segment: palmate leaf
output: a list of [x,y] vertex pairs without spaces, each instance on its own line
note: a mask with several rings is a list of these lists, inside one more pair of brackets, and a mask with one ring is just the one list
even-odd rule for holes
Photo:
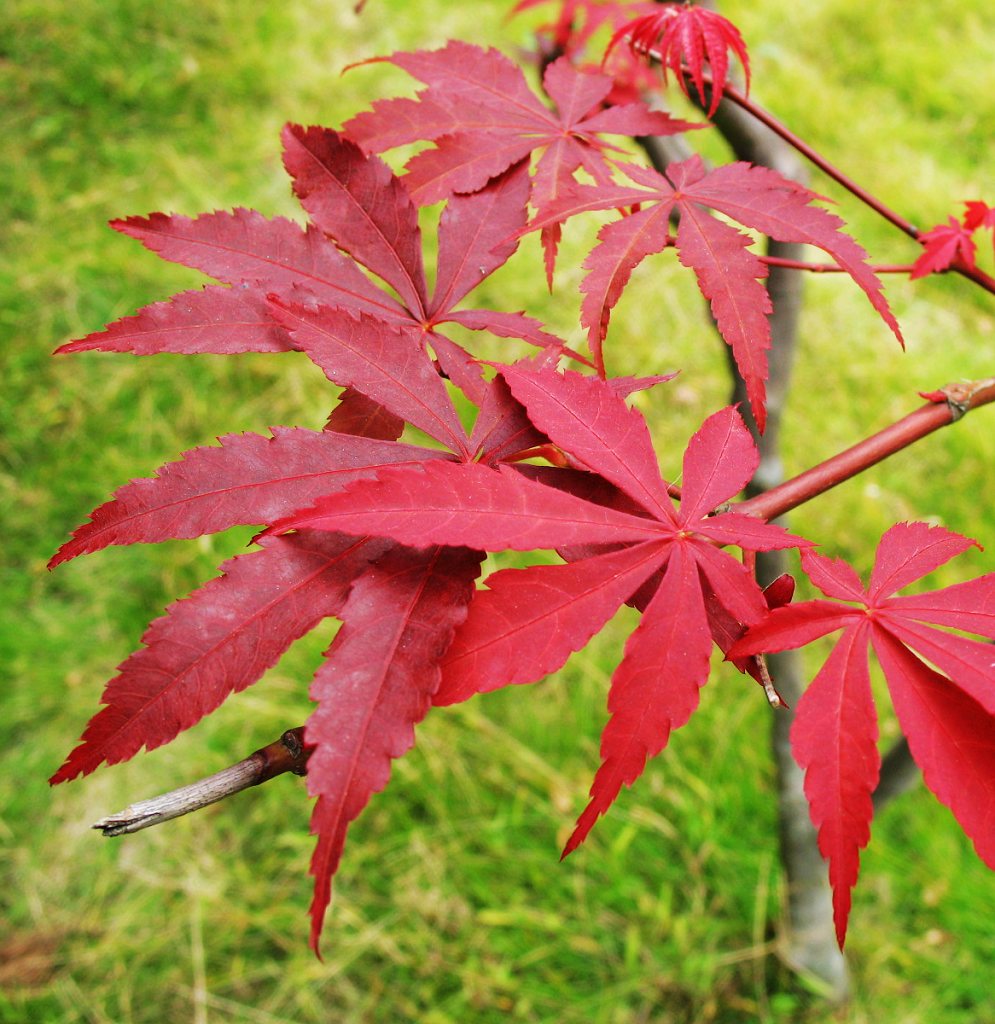
[[[437,147],[411,158],[404,181],[414,200],[424,206],[460,192],[472,192],[534,152],[546,166],[537,168],[534,201],[550,202],[581,165],[599,179],[606,179],[610,169],[603,154],[609,147],[597,137],[601,134],[673,134],[701,127],[651,110],[640,102],[605,109],[604,103],[613,85],[609,76],[576,70],[565,57],[551,63],[544,73],[544,88],[557,107],[552,111],[529,89],[521,70],[499,51],[453,40],[437,51],[398,52],[386,58],[428,86],[417,101],[426,104],[421,118],[416,104],[408,100],[379,101],[372,111],[356,116],[343,127],[347,135],[370,153],[417,141],[435,141]],[[448,123],[437,115],[441,108],[451,115]]]
[[920,234],[919,241],[924,245],[924,253],[915,261],[910,274],[910,279],[916,279],[947,270],[960,258],[967,267],[975,269],[977,248],[972,236],[973,232],[951,215],[946,225],[942,224]]
[[991,646],[934,628],[940,625],[995,638],[995,574],[921,595],[893,596],[895,590],[903,588],[972,546],[972,540],[925,523],[899,523],[886,532],[880,543],[869,588],[864,589],[849,565],[803,550],[802,562],[811,580],[833,601],[817,600],[775,609],[766,620],[752,627],[727,653],[732,658],[798,647],[840,628],[844,631],[829,659],[800,702],[791,741],[795,757],[806,771],[805,788],[834,891],[834,918],[841,947],[845,939],[852,888],[858,879],[859,851],[867,842],[872,811],[870,796],[876,783],[879,762],[867,670],[867,645],[873,646],[884,672],[896,713],[929,788],[951,809],[986,863],[995,867],[995,807],[991,768],[995,754],[995,658]]
[[982,228],[995,229],[995,208],[979,200],[964,202],[965,208],[961,220],[951,216],[947,221],[919,234],[918,239],[925,249],[911,269],[910,278],[914,280],[932,273],[939,273],[954,267],[966,268],[972,271],[976,270],[977,244],[974,237],[975,232]]
[[[442,543],[491,550],[595,546],[604,552],[563,565],[497,573],[492,586],[475,600],[445,659],[437,703],[454,703],[484,689],[534,681],[558,667],[657,571],[664,575],[638,629],[614,678],[609,702],[613,713],[603,744],[603,765],[592,789],[592,799],[567,848],[573,849],[617,795],[666,744],[671,729],[685,723],[707,677],[711,630],[705,607],[705,586],[741,629],[763,617],[768,609],[761,592],[742,564],[714,547],[712,538],[758,551],[806,544],[777,527],[732,512],[710,513],[742,487],[756,463],[756,449],[738,413],[729,408],[709,418],[689,444],[684,460],[682,508],[675,510],[660,476],[646,426],[607,381],[520,365],[502,370],[505,380],[536,426],[569,455],[617,487],[646,514],[634,515],[531,480],[513,468],[438,462],[418,468],[384,468],[375,481],[362,481],[275,525],[275,531],[303,528],[376,535],[419,548]],[[685,672],[677,689],[655,684],[659,672],[678,668]],[[646,727],[634,731],[626,716],[642,714]]]
[[[682,263],[694,270],[702,293],[709,300],[718,329],[731,348],[746,383],[754,416],[762,428],[765,420],[766,351],[770,346],[769,299],[761,283],[767,268],[746,248],[747,237],[703,211],[704,206],[780,241],[813,245],[825,251],[854,279],[901,343],[903,337],[862,248],[841,230],[842,220],[811,203],[820,197],[769,169],[736,162],[707,172],[699,156],[668,166],[665,177],[654,170],[627,165],[623,169],[634,185],[600,184],[592,186],[570,185],[556,202],[540,209],[528,230],[541,229],[587,211],[640,207],[639,211],[602,228],[597,244],[583,264],[588,273],[582,285],[581,319],[598,362],[612,311],[636,266],[646,257],[675,243]],[[669,234],[669,218],[676,209],[682,220],[675,240]]]
[[89,723],[78,746],[51,779],[54,784],[94,771],[101,763],[115,764],[131,758],[143,747],[150,750],[164,744],[217,708],[229,694],[245,689],[271,667],[292,642],[341,609],[353,580],[384,550],[384,542],[303,531],[291,538],[265,538],[262,550],[237,557],[221,566],[224,574],[176,604],[150,626],[143,639],[144,646],[124,662],[101,696],[104,707]]
[[[242,211],[192,219],[154,215],[117,224],[164,256],[204,270],[227,285],[179,296],[68,347],[155,352],[303,350],[350,396],[328,423],[354,432],[396,434],[398,424],[413,423],[466,459],[470,444],[424,342],[429,342],[443,371],[475,398],[505,393],[490,412],[490,432],[474,442],[492,463],[542,439],[501,382],[487,382],[467,353],[433,329],[451,314],[466,326],[563,348],[534,321],[520,315],[451,309],[518,247],[513,235],[524,223],[528,183],[524,168],[511,169],[478,194],[453,200],[441,219],[437,287],[429,297],[411,204],[393,174],[330,132],[289,128],[287,160],[298,191],[322,232]],[[303,530],[291,538],[263,538],[264,550],[225,566],[226,574],[174,607],[145,634],[147,646],[129,659],[105,690],[105,706],[53,780],[59,782],[164,743],[260,676],[293,641],[328,615],[341,615],[349,626],[314,687],[322,708],[308,732],[316,745],[311,772],[317,786],[314,927],[316,937],[347,824],[386,779],[381,758],[397,756],[410,744],[410,727],[427,709],[440,673],[437,664],[465,610],[481,555],[449,548],[435,552],[432,573],[418,577],[413,607],[396,609],[404,622],[397,651],[380,645],[386,610],[368,601],[391,593],[383,568],[413,559],[415,577],[427,557],[404,552],[381,540]],[[266,525],[377,468],[406,461],[422,465],[453,455],[348,433],[274,428],[272,438],[246,434],[222,438],[220,447],[195,449],[149,478],[125,485],[57,554],[52,564],[104,546],[202,535],[242,523]],[[332,685],[339,667],[363,649],[379,652],[382,678],[362,693]],[[339,776],[331,752],[353,743],[352,765]],[[367,723],[349,735],[328,728],[327,709],[335,720]],[[357,265],[382,277],[383,287]]]
[[[284,130],[287,170],[294,176],[295,190],[327,236],[400,293],[404,308],[388,316],[341,298],[331,302],[316,294],[318,303],[369,315],[409,334],[423,347],[431,344],[458,384],[473,390],[474,382],[465,369],[469,356],[439,330],[447,321],[475,331],[489,331],[503,337],[521,338],[535,345],[562,348],[561,340],[543,331],[541,323],[522,314],[454,308],[479,284],[509,259],[519,245],[515,237],[525,222],[528,185],[526,168],[514,165],[471,196],[453,197],[440,218],[437,283],[430,299],[422,262],[417,217],[405,188],[377,156],[365,156],[355,144],[330,129],[290,126]],[[385,290],[384,308],[393,300]],[[407,236],[415,231],[416,247]]]
[[[440,218],[438,272],[432,296],[424,273],[417,213],[402,184],[379,158],[365,156],[355,145],[328,129],[288,125],[284,131],[285,162],[296,192],[315,223],[305,230],[283,218],[268,219],[253,211],[216,212],[193,218],[157,213],[112,222],[112,226],[133,237],[164,258],[198,269],[233,288],[212,287],[151,306],[103,331],[63,347],[62,352],[98,349],[139,353],[270,351],[293,348],[266,300],[274,298],[298,305],[306,301],[372,318],[367,322],[387,324],[385,330],[408,331],[423,349],[431,345],[445,372],[475,400],[482,394],[482,375],[465,351],[439,331],[446,322],[563,351],[564,345],[537,321],[520,313],[456,308],[477,285],[506,262],[518,247],[517,233],[525,223],[529,184],[525,166],[512,167],[474,195],[453,198]],[[368,395],[360,411],[345,409],[331,424],[341,432],[367,430],[375,437],[398,437],[396,421],[373,409]]]
[[[370,153],[418,141],[433,141],[435,145],[409,159],[403,180],[414,201],[425,206],[460,193],[473,193],[509,168],[538,156],[531,191],[532,205],[542,208],[556,201],[581,167],[597,181],[608,182],[611,176],[610,147],[600,135],[669,135],[703,127],[650,110],[641,100],[617,106],[606,105],[614,84],[610,76],[574,68],[566,56],[551,63],[544,72],[543,87],[556,106],[552,111],[530,91],[521,70],[498,51],[452,41],[440,50],[392,54],[388,59],[428,86],[416,100],[385,100],[345,124],[345,133]],[[543,227],[547,280],[551,283],[559,232],[557,224]]]

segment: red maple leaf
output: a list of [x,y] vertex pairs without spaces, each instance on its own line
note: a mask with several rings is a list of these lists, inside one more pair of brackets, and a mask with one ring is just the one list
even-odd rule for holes
[[[840,229],[842,220],[811,203],[821,197],[772,170],[737,162],[708,171],[700,157],[669,165],[664,176],[651,169],[629,166],[623,169],[634,185],[573,185],[558,201],[541,210],[526,230],[544,227],[587,211],[633,207],[639,210],[601,228],[599,242],[583,263],[588,272],[582,284],[581,322],[587,329],[597,365],[602,365],[601,343],[606,334],[611,312],[635,268],[645,257],[675,244],[682,263],[694,270],[700,289],[709,302],[720,333],[731,347],[746,386],[752,410],[760,428],[764,429],[770,301],[762,282],[767,268],[751,250],[752,238],[706,212],[704,206],[781,241],[814,245],[824,250],[854,279],[901,342],[901,331],[885,300],[878,279],[865,262],[866,252]],[[681,213],[676,238],[670,236],[670,216],[676,210]]]
[[799,647],[842,627],[842,636],[799,704],[791,738],[794,755],[805,771],[805,788],[823,856],[828,860],[838,941],[843,946],[861,849],[868,842],[872,810],[871,796],[878,779],[877,725],[868,672],[867,649],[872,646],[883,669],[897,717],[928,787],[949,807],[987,865],[995,868],[995,659],[993,646],[934,628],[944,626],[995,639],[995,574],[930,592],[900,597],[894,594],[976,543],[940,527],[901,522],[886,532],[881,541],[868,588],[846,563],[803,550],[802,563],[812,582],[831,600],[813,600],[775,609],[765,621],[752,627],[728,652],[732,658]]
[[946,225],[939,225],[919,235],[919,241],[924,245],[924,253],[914,262],[910,275],[911,280],[947,270],[959,260],[970,268],[975,269],[976,245],[972,237],[972,231],[951,215]]
[[[688,3],[664,3],[651,13],[645,14],[619,27],[610,41],[607,53],[611,52],[623,38],[627,38],[630,49],[637,53],[651,53],[660,60],[666,78],[668,70],[673,72],[682,91],[691,99],[687,80],[693,81],[701,105],[708,105],[708,116],[713,116],[722,97],[728,75],[729,63],[728,51],[732,50],[742,65],[746,79],[746,91],[749,92],[750,72],[748,52],[741,34],[734,24],[716,12]],[[707,64],[711,78],[711,98],[706,95],[704,70]]]
[[[283,218],[269,220],[252,211],[206,214],[195,219],[157,214],[112,222],[112,226],[137,239],[162,257],[200,270],[234,287],[185,293],[60,349],[61,353],[97,348],[107,351],[162,352],[272,351],[289,348],[285,333],[264,316],[266,294],[307,295],[328,306],[366,315],[445,349],[436,353],[447,370],[470,365],[461,349],[438,332],[439,325],[452,323],[542,345],[561,345],[536,321],[519,313],[454,309],[470,291],[509,259],[518,244],[510,238],[524,223],[529,182],[522,168],[511,169],[473,196],[454,197],[440,217],[438,270],[431,297],[424,272],[417,212],[399,181],[379,158],[364,156],[355,145],[327,129],[289,126],[284,131],[285,161],[296,191],[313,222],[306,232]],[[380,284],[362,273],[361,264],[384,282]]]
[[[537,208],[554,202],[581,167],[597,181],[609,182],[612,168],[607,153],[623,151],[602,141],[600,135],[667,135],[703,127],[652,111],[641,101],[605,108],[614,81],[607,75],[576,70],[565,56],[546,67],[542,85],[557,107],[552,111],[529,89],[521,70],[498,51],[453,41],[441,50],[394,54],[387,59],[429,86],[416,100],[400,99],[377,101],[372,110],[348,121],[343,130],[367,152],[378,152],[424,139],[436,144],[409,160],[402,180],[416,204],[431,204],[454,194],[476,192],[494,177],[535,154],[539,156],[534,173],[530,199]],[[547,276],[551,278],[559,232],[553,223],[544,229]]]
[[963,224],[966,229],[973,231],[980,227],[986,227],[995,231],[995,208],[979,200],[965,201],[965,212],[963,216]]
[[443,662],[443,679],[435,702],[448,703],[509,684],[532,682],[562,666],[654,572],[662,575],[613,680],[609,704],[612,715],[602,741],[603,763],[592,788],[592,798],[565,850],[575,849],[624,785],[632,785],[648,759],[664,749],[671,731],[688,721],[707,677],[713,630],[705,603],[713,597],[741,627],[760,620],[768,610],[762,594],[746,567],[716,546],[732,544],[754,551],[806,544],[780,528],[718,507],[745,486],[757,464],[756,448],[738,413],[730,407],[710,417],[690,441],[684,458],[681,506],[676,509],[660,474],[644,420],[602,379],[519,366],[501,368],[502,376],[537,428],[581,466],[603,478],[624,496],[631,512],[592,502],[576,494],[535,482],[513,468],[436,462],[405,470],[383,469],[375,482],[359,483],[274,526],[275,531],[303,528],[382,536],[415,548],[444,543],[496,551],[595,545],[603,552],[565,564],[498,572],[476,597]]
[[[532,198],[537,206],[551,201],[581,166],[597,180],[608,180],[612,168],[605,154],[619,149],[604,142],[599,135],[671,134],[701,127],[651,110],[641,102],[606,109],[603,104],[613,84],[608,76],[575,69],[565,57],[551,63],[544,72],[543,85],[556,107],[552,111],[531,91],[520,68],[498,51],[452,40],[442,50],[395,53],[386,59],[429,86],[415,100],[383,100],[345,124],[344,132],[367,152],[377,152],[418,141],[436,141],[436,147],[414,156],[408,163],[402,180],[418,205],[434,203],[453,194],[475,192],[496,176],[534,153],[539,155]],[[436,115],[439,108],[448,114],[448,123]],[[397,116],[403,104],[404,118]]]

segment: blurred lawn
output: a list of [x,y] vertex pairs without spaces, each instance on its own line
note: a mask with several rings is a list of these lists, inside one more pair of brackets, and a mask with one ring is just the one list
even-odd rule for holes
[[[695,719],[568,864],[556,860],[595,768],[605,689],[630,613],[552,681],[432,716],[419,731],[420,744],[351,832],[319,963],[306,950],[308,807],[300,781],[286,779],[165,827],[109,844],[86,828],[100,814],[226,765],[306,716],[306,682],[329,632],[301,644],[261,683],[168,747],[53,793],[45,783],[96,706],[102,684],[163,606],[210,576],[218,561],[245,545],[249,531],[144,549],[110,550],[47,575],[43,563],[72,527],[116,486],[219,434],[283,423],[320,426],[332,394],[320,374],[294,356],[229,359],[90,355],[51,360],[55,345],[200,280],[105,229],[107,218],[158,209],[188,213],[240,205],[294,215],[276,141],[284,120],[336,125],[374,98],[408,86],[403,75],[381,64],[338,77],[343,65],[397,48],[440,45],[450,35],[511,48],[528,40],[527,22],[502,23],[505,3],[371,0],[360,18],[339,0],[172,0],[9,0],[0,12],[0,301],[7,399],[0,410],[0,495],[5,519],[0,652],[6,673],[0,727],[0,1023],[109,1022],[536,1021],[606,1024],[773,1021],[967,1024],[990,1019],[995,883],[946,812],[922,791],[904,798],[876,823],[856,899],[849,946],[858,992],[850,1010],[830,1015],[768,955],[781,902],[770,764],[763,741],[770,712],[737,675],[717,674]],[[961,198],[995,198],[990,173],[995,22],[984,0],[729,3],[723,7],[751,41],[757,94],[857,178],[923,225],[943,219]],[[792,472],[913,408],[916,390],[992,373],[992,300],[951,279],[889,283],[889,294],[911,344],[903,356],[853,286],[822,278],[809,284],[802,351],[785,435]],[[866,569],[880,531],[898,518],[926,516],[995,544],[995,430],[986,411],[797,512],[795,526]],[[673,261],[653,259],[636,273],[643,290],[622,300],[609,345],[615,373],[684,368],[680,381],[643,400],[672,471],[687,433],[725,396],[722,355]],[[534,242],[486,288],[497,308],[528,308],[575,341],[578,263],[593,229],[570,228],[556,297],[536,292]],[[841,209],[877,260],[911,260],[912,246],[846,201]],[[978,553],[947,572],[949,580],[987,566]]]

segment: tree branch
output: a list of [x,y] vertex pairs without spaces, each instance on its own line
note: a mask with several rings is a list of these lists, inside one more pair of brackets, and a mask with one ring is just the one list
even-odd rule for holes
[[311,751],[303,744],[303,726],[287,731],[276,741],[256,751],[238,763],[206,778],[159,796],[130,805],[123,810],[102,819],[91,826],[109,837],[130,834],[199,809],[287,772],[304,776]]
[[995,376],[981,381],[953,383],[939,389],[930,396],[927,404],[857,444],[764,493],[748,499],[735,507],[737,512],[757,516],[769,521],[825,492],[937,430],[958,420],[971,410],[995,401]]
[[879,814],[890,801],[913,788],[921,781],[921,772],[912,757],[907,739],[903,737],[891,747],[882,762],[878,783],[872,795],[872,802],[875,815]]

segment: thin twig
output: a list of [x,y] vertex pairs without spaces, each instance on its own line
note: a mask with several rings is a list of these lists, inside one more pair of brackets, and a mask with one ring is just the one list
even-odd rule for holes
[[[756,104],[731,84],[726,83],[723,89],[723,98],[743,109],[772,131],[838,184],[899,230],[916,241],[922,241],[922,233],[919,228],[864,188],[838,168],[793,132],[770,112]],[[995,295],[995,278],[978,268],[970,265],[962,256],[958,256],[947,269],[972,281],[990,293]],[[661,59],[660,52],[651,46],[642,52],[657,60]],[[705,85],[712,86],[712,78],[709,72],[702,72]],[[682,69],[686,79],[690,77],[690,72],[686,66]]]
[[129,834],[200,809],[243,790],[262,783],[287,772],[304,776],[310,752],[303,744],[303,726],[287,731],[276,741],[260,749],[236,764],[191,784],[153,798],[130,805],[123,810],[102,819],[91,826],[109,837]]
[[[760,260],[769,266],[776,266],[813,273],[850,273],[843,267],[834,263],[815,263],[802,260],[793,260],[761,255]],[[868,268],[877,274],[909,274],[913,268],[911,264],[868,264]]]

